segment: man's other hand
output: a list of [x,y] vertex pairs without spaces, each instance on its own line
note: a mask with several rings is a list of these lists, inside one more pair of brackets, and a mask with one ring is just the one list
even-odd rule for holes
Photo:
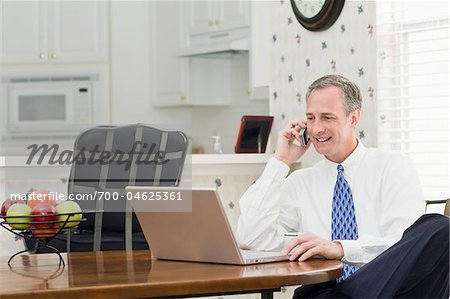
[[304,261],[311,258],[319,258],[341,260],[344,255],[344,251],[342,246],[339,242],[326,240],[321,238],[315,234],[307,232],[293,239],[283,248],[282,253],[289,255],[289,260],[293,261],[297,259],[300,261]]

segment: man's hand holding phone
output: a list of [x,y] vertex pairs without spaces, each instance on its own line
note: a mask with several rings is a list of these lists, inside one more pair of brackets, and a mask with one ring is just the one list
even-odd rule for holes
[[[279,132],[275,157],[286,164],[289,165],[298,160],[306,151],[310,145],[309,138],[307,137],[306,126],[306,121],[302,120],[291,120],[288,124],[283,130]],[[306,129],[303,132],[302,129]],[[302,134],[299,133],[302,131]]]

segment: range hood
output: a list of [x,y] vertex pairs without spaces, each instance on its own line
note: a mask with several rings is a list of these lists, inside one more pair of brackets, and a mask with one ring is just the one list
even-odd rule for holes
[[182,49],[176,53],[177,56],[182,57],[187,57],[203,55],[212,54],[233,52],[248,51],[249,49],[249,42],[248,38],[243,38],[239,39],[217,42],[213,42],[201,44],[194,45],[189,48]]

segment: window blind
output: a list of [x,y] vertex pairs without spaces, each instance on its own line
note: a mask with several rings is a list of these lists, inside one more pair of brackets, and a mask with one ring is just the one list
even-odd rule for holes
[[449,67],[449,18],[447,1],[427,1],[426,5],[421,1],[377,1],[378,87],[378,144],[379,148],[404,152],[412,158],[418,171],[426,199],[435,200],[450,197],[449,186]]

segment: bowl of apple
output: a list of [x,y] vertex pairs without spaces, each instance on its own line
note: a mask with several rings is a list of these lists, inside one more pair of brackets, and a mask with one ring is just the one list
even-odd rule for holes
[[25,198],[11,198],[4,201],[1,206],[0,225],[17,236],[30,239],[35,240],[36,247],[31,250],[26,249],[15,254],[9,259],[8,264],[14,256],[29,251],[34,251],[45,247],[57,253],[60,257],[60,262],[64,263],[60,254],[59,250],[48,244],[52,240],[58,235],[78,226],[83,221],[87,221],[83,217],[83,213],[91,213],[94,211],[83,211],[76,201],[68,200],[63,201],[51,199],[47,190],[35,190]]
[[60,230],[76,227],[83,220],[82,216],[83,212],[77,202],[68,200],[64,201],[57,201],[44,198],[39,200],[33,197],[28,197],[27,200],[21,199],[8,199],[3,202],[1,208],[1,216],[3,219],[2,226],[9,226],[10,230],[15,231],[19,233],[23,231],[31,231],[33,236],[40,239],[53,238]]

